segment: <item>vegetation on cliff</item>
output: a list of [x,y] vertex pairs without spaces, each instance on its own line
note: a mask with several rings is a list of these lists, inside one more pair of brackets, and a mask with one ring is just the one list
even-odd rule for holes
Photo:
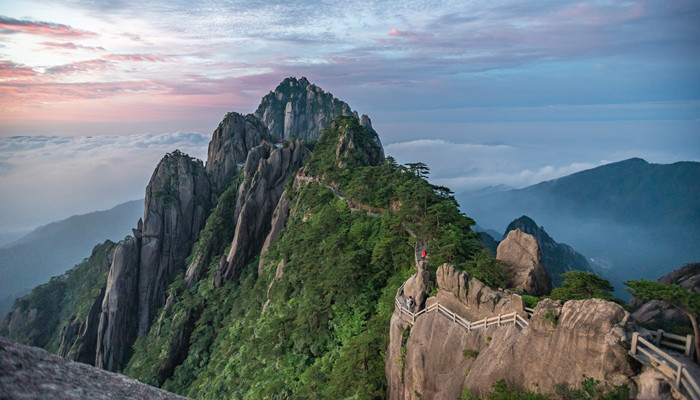
[[[77,264],[74,268],[59,276],[53,278],[47,283],[37,287],[28,295],[16,301],[12,312],[8,314],[0,325],[0,335],[4,336],[28,345],[42,347],[52,352],[56,352],[61,342],[61,328],[75,318],[82,323],[86,318],[90,307],[106,283],[110,265],[110,255],[117,244],[108,240],[94,247],[90,257]],[[23,323],[9,325],[12,318],[23,319]],[[17,313],[23,316],[12,315]]]

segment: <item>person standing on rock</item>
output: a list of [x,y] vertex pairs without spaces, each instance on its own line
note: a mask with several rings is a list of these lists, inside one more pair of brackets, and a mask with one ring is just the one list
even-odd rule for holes
[[406,302],[408,309],[412,311],[412,306],[413,308],[414,301],[412,296],[409,296],[409,297]]

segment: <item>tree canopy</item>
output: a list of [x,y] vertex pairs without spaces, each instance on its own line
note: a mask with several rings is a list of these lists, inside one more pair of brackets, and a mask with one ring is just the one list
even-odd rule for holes
[[612,294],[614,287],[606,280],[592,273],[588,273],[583,271],[571,271],[561,275],[565,279],[561,287],[557,287],[552,290],[550,298],[564,302],[568,300],[580,300],[594,298],[598,298],[610,301],[621,303],[621,300],[617,298]]

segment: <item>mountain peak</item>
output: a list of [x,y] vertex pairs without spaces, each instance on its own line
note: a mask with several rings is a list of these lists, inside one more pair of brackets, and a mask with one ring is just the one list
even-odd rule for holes
[[298,79],[290,77],[285,79],[272,91],[262,98],[261,102],[254,114],[268,129],[273,136],[286,139],[297,137],[304,140],[318,140],[322,132],[330,123],[334,119],[339,116],[354,116],[359,119],[357,112],[353,111],[348,104],[336,98],[330,93],[311,83],[304,77]]

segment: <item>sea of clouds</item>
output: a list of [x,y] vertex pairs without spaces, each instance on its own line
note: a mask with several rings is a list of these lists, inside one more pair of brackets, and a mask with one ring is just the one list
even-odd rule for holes
[[167,153],[177,149],[205,161],[209,137],[198,133],[176,132],[156,135],[148,133],[122,136],[96,136],[74,137],[42,136],[20,136],[0,138],[0,205],[0,232],[27,231],[39,225],[65,218],[72,215],[107,209],[126,201],[142,198],[151,175],[159,160]]

